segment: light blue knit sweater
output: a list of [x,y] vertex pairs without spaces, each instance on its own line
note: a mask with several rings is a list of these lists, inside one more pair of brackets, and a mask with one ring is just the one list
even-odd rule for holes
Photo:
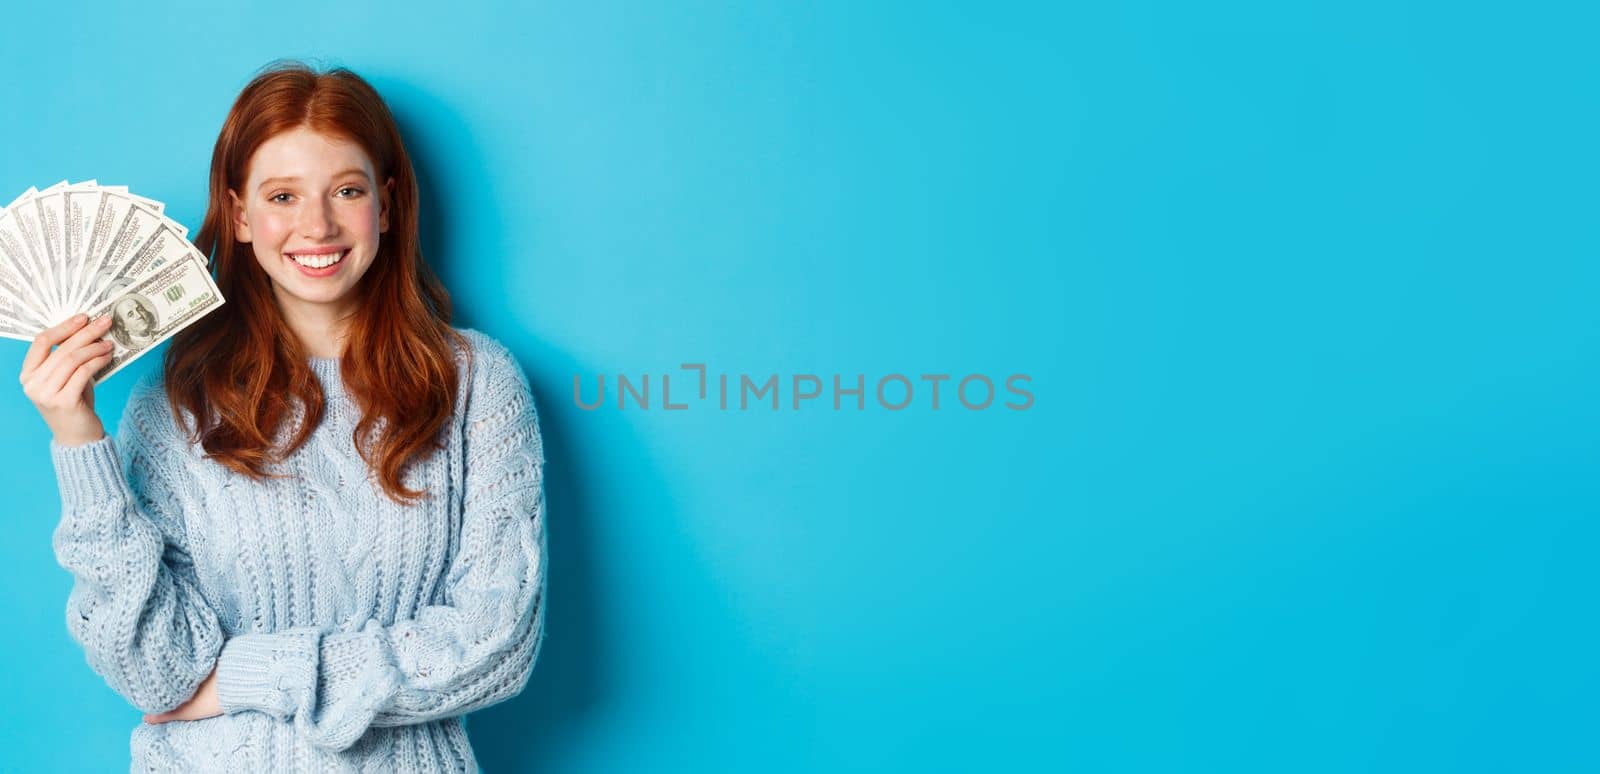
[[473,357],[458,352],[461,394],[441,451],[407,470],[403,482],[432,496],[409,509],[387,499],[356,451],[351,435],[360,414],[341,384],[337,359],[310,360],[327,396],[327,411],[309,442],[276,469],[291,477],[257,483],[203,457],[176,425],[156,373],[136,384],[115,437],[76,447],[50,444],[64,509],[53,539],[57,559],[73,576],[66,623],[93,668],[117,692],[143,712],[164,712],[185,703],[215,666],[224,715],[201,720],[139,725],[131,734],[132,772],[453,772],[478,770],[461,715],[516,696],[525,686],[543,638],[545,567],[543,456],[536,411],[526,377],[506,348],[482,333],[464,329]]

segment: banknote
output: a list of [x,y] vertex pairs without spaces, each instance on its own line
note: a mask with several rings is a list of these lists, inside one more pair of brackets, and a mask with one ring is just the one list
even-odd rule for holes
[[209,260],[187,239],[188,229],[165,215],[164,203],[131,193],[126,186],[100,186],[95,179],[72,183],[64,180],[42,190],[30,188],[0,210],[0,337],[26,341],[77,312],[111,316],[112,362],[94,376],[97,385],[223,303],[223,299],[210,274]]
[[[103,279],[108,279],[112,272],[106,273],[105,267],[114,255],[114,245],[123,232],[125,222],[137,201],[120,187],[107,187],[102,189],[102,195],[86,247],[86,259],[85,272],[71,305],[77,309],[82,309],[98,291]],[[131,251],[131,243],[123,247]]]
[[37,233],[36,212],[32,202],[37,190],[30,188],[0,211],[0,262],[4,262],[18,275],[26,290],[26,300],[48,319],[56,319],[58,305],[47,291],[50,281],[46,268],[27,237],[29,231]]
[[82,285],[89,238],[92,234],[94,217],[98,211],[103,192],[93,179],[69,186],[63,194],[63,227],[59,236],[61,241],[62,270],[56,278],[65,306],[72,309],[75,305],[73,295]]
[[102,265],[102,271],[92,279],[95,287],[86,305],[92,307],[152,271],[180,257],[192,254],[199,257],[198,251],[186,238],[186,231],[169,220],[153,213],[135,202],[126,220],[134,226],[129,230],[134,237],[113,247],[124,247],[127,255],[117,257]]
[[27,245],[41,265],[46,285],[44,292],[52,301],[54,315],[61,316],[65,313],[66,305],[59,276],[61,269],[59,235],[61,231],[63,195],[68,183],[64,180],[36,193],[29,204],[20,210],[19,219]]
[[113,343],[112,360],[95,375],[95,385],[100,383],[176,333],[222,305],[224,301],[199,251],[191,251],[167,262],[111,296],[88,313],[92,320],[106,314],[112,315],[112,324],[107,336]]
[[37,335],[28,335],[25,330],[15,327],[8,323],[0,322],[0,338],[13,339],[26,342],[32,341]]
[[[30,301],[32,297],[31,289],[21,274],[13,270],[10,262],[5,256],[4,246],[0,244],[0,322],[7,322],[14,328],[18,327],[25,328],[34,325],[47,328],[47,312],[37,303]],[[0,211],[0,219],[4,219],[4,213]]]

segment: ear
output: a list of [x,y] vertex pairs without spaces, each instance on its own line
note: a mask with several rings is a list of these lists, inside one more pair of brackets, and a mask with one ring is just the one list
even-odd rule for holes
[[379,220],[379,233],[386,233],[389,228],[389,212],[392,199],[395,182],[394,178],[390,177],[385,183],[382,189],[380,197],[381,205]]
[[251,243],[250,229],[246,218],[243,203],[232,189],[228,190],[229,200],[230,220],[232,220],[236,236],[236,241],[242,243]]

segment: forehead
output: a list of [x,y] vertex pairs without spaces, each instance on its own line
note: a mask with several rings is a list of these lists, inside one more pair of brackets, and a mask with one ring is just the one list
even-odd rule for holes
[[273,136],[260,145],[250,159],[247,187],[269,178],[297,178],[308,181],[325,180],[347,170],[360,170],[370,179],[374,175],[371,159],[359,144],[342,136],[319,133],[305,125]]

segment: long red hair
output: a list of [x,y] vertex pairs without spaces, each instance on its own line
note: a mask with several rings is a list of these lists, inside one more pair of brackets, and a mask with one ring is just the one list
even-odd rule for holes
[[[189,412],[194,423],[188,430],[210,458],[257,481],[276,476],[268,468],[302,447],[323,417],[325,397],[301,347],[275,304],[270,280],[255,259],[250,244],[238,242],[230,214],[229,190],[243,193],[253,152],[270,137],[301,126],[359,143],[371,159],[380,190],[389,177],[394,181],[389,208],[389,229],[380,239],[377,255],[354,291],[360,299],[339,364],[343,382],[362,414],[353,434],[356,448],[390,498],[403,504],[418,501],[427,492],[405,488],[401,477],[407,465],[442,447],[441,434],[454,410],[457,381],[454,350],[465,342],[450,325],[451,303],[447,292],[422,257],[418,237],[418,191],[414,172],[393,117],[380,96],[364,79],[342,67],[320,73],[297,61],[271,64],[242,90],[224,122],[212,156],[207,212],[194,244],[213,261],[217,283],[227,302],[204,321],[175,335],[163,361],[169,403],[178,418]],[[283,443],[274,444],[297,403],[303,410],[299,424]]]

